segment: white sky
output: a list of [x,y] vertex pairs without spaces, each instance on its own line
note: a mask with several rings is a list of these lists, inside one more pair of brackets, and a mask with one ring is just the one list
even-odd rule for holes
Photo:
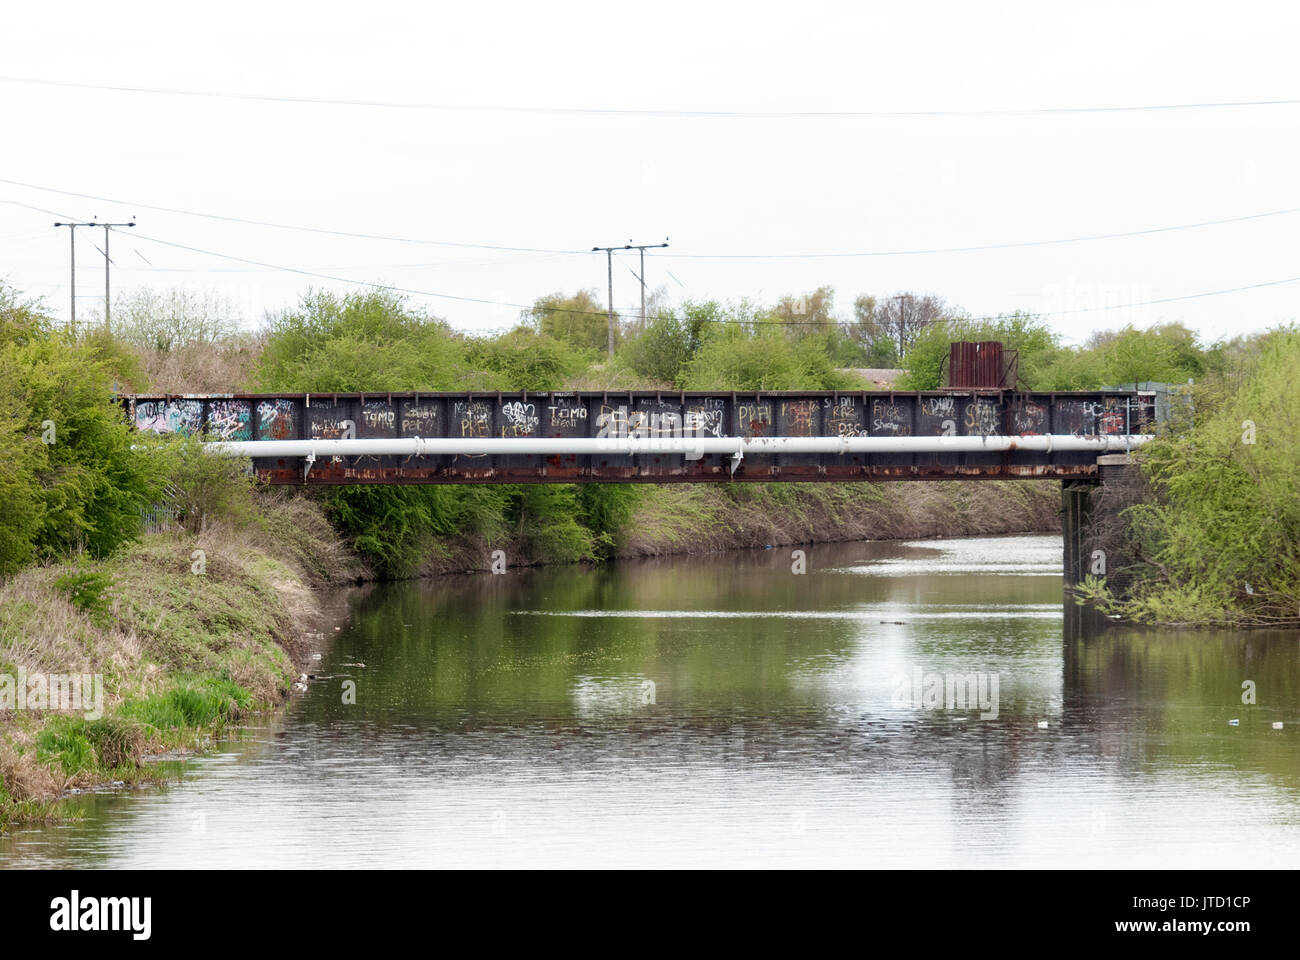
[[[606,287],[605,256],[514,253],[317,235],[150,211],[143,204],[337,230],[455,242],[570,250],[671,236],[668,256],[648,257],[648,281],[677,297],[751,298],[765,302],[830,283],[844,313],[857,293],[935,292],[979,315],[1017,309],[1066,312],[1300,277],[1295,250],[1300,213],[1142,237],[1038,247],[919,256],[807,259],[699,259],[697,255],[837,253],[992,244],[1140,230],[1300,207],[1300,105],[1188,111],[917,119],[713,119],[440,111],[187,97],[0,82],[0,178],[126,201],[87,200],[0,183],[0,198],[83,219],[138,219],[137,234],[287,267],[465,297],[525,303],[547,292]],[[737,111],[971,111],[1300,98],[1300,5],[1277,3],[597,3],[86,3],[8,3],[4,3],[2,76],[236,93],[474,105]],[[234,299],[251,327],[312,284],[342,289],[345,285],[240,264],[115,234],[113,288],[183,285],[215,289]],[[1295,319],[1300,282],[1143,308],[1056,314],[1051,323],[1073,342],[1099,327],[1180,319],[1212,339]],[[0,278],[68,312],[68,238],[48,214],[0,201]],[[78,231],[78,311],[98,309],[104,286],[99,232]],[[508,327],[517,309],[415,297],[463,330]],[[639,296],[633,258],[615,262],[615,304],[628,309]]]

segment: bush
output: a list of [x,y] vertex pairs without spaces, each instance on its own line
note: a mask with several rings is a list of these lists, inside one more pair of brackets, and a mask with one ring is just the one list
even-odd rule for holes
[[606,557],[620,544],[620,539],[635,513],[644,491],[638,485],[598,484],[582,484],[577,489],[577,503],[581,521],[593,534],[593,547],[597,557]]
[[111,576],[105,572],[86,569],[81,569],[55,579],[55,586],[67,595],[70,601],[79,609],[100,625],[106,625],[110,611],[110,601],[107,595],[111,590],[113,583]]
[[94,748],[102,766],[111,769],[126,765],[138,765],[148,743],[149,739],[143,724],[131,718],[113,716],[85,723],[82,733]]
[[267,391],[342,392],[356,391],[453,390],[470,378],[463,340],[442,321],[411,308],[403,298],[385,291],[369,291],[338,296],[329,292],[309,291],[296,308],[272,318],[266,329],[266,344],[257,365],[256,380]]
[[1210,381],[1196,389],[1193,403],[1167,433],[1141,449],[1144,472],[1156,491],[1154,499],[1127,511],[1130,538],[1147,560],[1146,579],[1138,584],[1125,612],[1139,619],[1162,620],[1171,616],[1192,621],[1231,620],[1248,623],[1289,623],[1300,620],[1300,383],[1293,374],[1300,365],[1300,329],[1293,326],[1268,333],[1243,376]]
[[[590,351],[579,350],[548,335],[524,328],[519,328],[498,337],[471,339],[467,345],[467,360],[470,367],[495,375],[497,389],[549,391],[559,389],[569,377],[588,366],[592,358]],[[482,384],[478,389],[491,388],[492,384]]]
[[171,434],[158,436],[142,437],[139,446],[145,447],[154,458],[166,480],[166,500],[175,509],[177,518],[186,530],[197,534],[214,520],[241,526],[256,517],[254,494],[258,482],[248,458],[211,453],[204,447],[202,438]]
[[686,324],[671,314],[663,314],[649,321],[643,330],[628,340],[619,352],[619,359],[638,374],[659,382],[672,383],[677,379],[680,369],[690,358],[693,348],[692,338]]
[[0,462],[0,494],[6,495],[0,510],[0,572],[8,572],[31,560],[52,559],[82,546],[100,558],[139,534],[141,510],[160,495],[164,480],[158,463],[131,450],[135,435],[114,400],[115,361],[95,339],[77,342],[22,313],[0,312]]
[[751,333],[741,324],[728,324],[704,343],[696,355],[682,367],[678,380],[679,388],[694,390],[737,390],[852,389],[855,385],[854,378],[835,369],[822,338],[812,337],[790,338],[777,327],[759,327],[757,333]]

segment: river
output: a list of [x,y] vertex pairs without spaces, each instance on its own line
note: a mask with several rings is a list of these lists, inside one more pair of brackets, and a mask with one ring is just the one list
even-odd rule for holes
[[[1046,535],[805,547],[805,573],[790,548],[693,558],[526,570],[375,587],[353,596],[350,621],[321,646],[320,681],[273,718],[184,763],[181,779],[167,786],[82,796],[82,820],[16,830],[0,839],[0,862],[8,866],[105,868],[649,866],[1014,867],[1030,866],[1293,867],[1300,863],[1300,646],[1296,633],[1243,634],[1113,629],[1065,637],[1059,536]],[[1245,682],[1254,683],[1255,704],[1242,704]]]

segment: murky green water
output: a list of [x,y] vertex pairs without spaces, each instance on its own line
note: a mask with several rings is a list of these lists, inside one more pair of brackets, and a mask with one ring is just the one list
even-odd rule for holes
[[[184,780],[164,789],[85,797],[86,820],[0,837],[0,858],[6,865],[99,867],[598,866],[1295,866],[1300,863],[1300,644],[1295,634],[1110,633],[1064,638],[1059,537],[1029,537],[807,547],[807,574],[794,574],[790,549],[699,559],[518,572],[378,588],[357,598],[353,622],[327,639],[318,673],[345,675],[316,683],[275,722],[186,765]],[[1242,682],[1254,681],[1256,705],[1242,705]],[[355,682],[355,704],[344,703],[348,680]]]

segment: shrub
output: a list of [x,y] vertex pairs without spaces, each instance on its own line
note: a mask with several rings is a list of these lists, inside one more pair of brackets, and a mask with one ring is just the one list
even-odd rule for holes
[[113,583],[112,577],[107,573],[83,568],[59,577],[55,582],[55,586],[66,594],[73,605],[86,614],[97,623],[104,626],[108,621],[110,610],[110,600],[107,595],[111,590]]
[[0,311],[0,460],[0,494],[6,494],[0,513],[0,570],[9,571],[25,561],[53,558],[83,546],[95,556],[104,556],[139,534],[141,509],[159,496],[164,482],[158,463],[131,450],[135,437],[120,408],[114,404],[114,361],[101,355],[100,347],[91,341],[79,342],[26,319],[13,320]]
[[1271,332],[1262,339],[1259,352],[1241,378],[1216,379],[1196,389],[1193,404],[1172,429],[1143,448],[1140,455],[1146,475],[1155,490],[1154,499],[1127,510],[1129,536],[1148,559],[1148,577],[1138,585],[1126,612],[1145,619],[1228,620],[1258,623],[1294,622],[1300,618],[1300,384],[1293,374],[1300,365],[1300,329],[1293,326]]

